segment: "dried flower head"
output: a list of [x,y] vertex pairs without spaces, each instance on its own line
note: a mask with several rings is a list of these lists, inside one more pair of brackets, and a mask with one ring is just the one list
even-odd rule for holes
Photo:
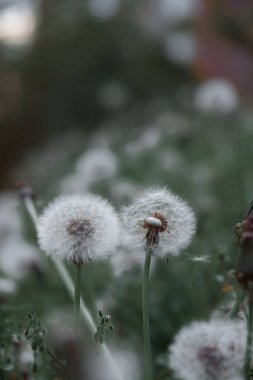
[[108,257],[114,250],[118,242],[119,226],[117,215],[111,205],[105,200],[100,197],[92,195],[80,196],[82,195],[71,195],[67,196],[61,196],[55,199],[44,211],[39,220],[38,231],[39,243],[43,251],[57,259],[63,259],[80,264],[84,262],[102,260]]
[[123,208],[121,214],[121,218],[123,227],[122,240],[123,244],[131,248],[138,248],[141,246],[150,247],[162,256],[169,254],[178,255],[181,249],[186,248],[190,242],[195,231],[196,225],[195,217],[192,211],[185,201],[165,188],[160,188],[156,189],[150,189],[146,191],[128,206]]
[[185,380],[238,380],[242,379],[242,370],[244,362],[244,358],[246,345],[246,328],[243,322],[227,320],[213,320],[209,322],[194,322],[189,326],[182,329],[177,335],[174,342],[169,348],[169,365],[175,372],[178,378]]
[[236,231],[238,231],[238,235],[239,251],[238,261],[236,270],[236,274],[237,280],[247,286],[249,282],[253,281],[253,261],[252,257],[253,249],[253,217],[249,216],[240,224],[236,224]]

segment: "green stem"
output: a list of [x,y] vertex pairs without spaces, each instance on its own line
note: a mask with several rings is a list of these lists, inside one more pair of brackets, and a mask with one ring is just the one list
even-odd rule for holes
[[76,264],[75,283],[74,305],[74,318],[75,326],[77,330],[79,329],[80,319],[80,307],[81,289],[81,271],[82,267],[81,264]]
[[245,380],[251,379],[250,378],[251,365],[252,343],[252,338],[253,318],[253,304],[252,289],[252,285],[250,282],[249,286],[248,299],[248,309],[249,307],[248,316],[248,326],[247,345],[246,351],[245,366]]
[[245,292],[242,293],[237,295],[237,299],[234,304],[231,311],[230,310],[230,315],[229,315],[231,319],[235,319],[236,318],[238,314],[241,309],[243,303],[246,296]]
[[49,349],[47,346],[45,349],[47,353],[58,365],[63,371],[69,375],[69,371],[68,370],[57,358]]
[[146,253],[144,268],[143,277],[143,334],[144,356],[145,378],[145,380],[152,380],[153,378],[152,356],[150,338],[150,334],[149,311],[149,275],[151,258],[151,254],[150,250],[147,250]]

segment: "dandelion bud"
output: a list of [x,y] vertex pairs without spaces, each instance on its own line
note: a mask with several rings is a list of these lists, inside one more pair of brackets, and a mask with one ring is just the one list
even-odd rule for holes
[[33,188],[28,185],[25,181],[18,181],[20,182],[16,182],[15,187],[19,189],[19,194],[21,198],[22,199],[29,198],[34,199],[35,197],[35,192]]
[[132,249],[137,249],[141,247],[150,248],[161,256],[169,254],[178,255],[182,249],[188,246],[195,232],[196,226],[196,220],[194,214],[185,201],[165,188],[148,189],[128,206],[123,208],[121,213],[121,217],[123,228],[122,240],[123,244]]
[[97,196],[87,195],[85,196],[73,195],[61,196],[55,199],[44,211],[39,220],[38,231],[39,242],[43,251],[57,259],[62,259],[79,264],[90,261],[104,260],[113,253],[118,243],[119,228],[119,224],[117,216],[111,205],[108,202]]
[[241,225],[241,235],[239,238],[239,244],[240,250],[239,255],[236,272],[236,276],[239,282],[243,283],[243,284],[247,285],[249,281],[253,281],[253,217],[247,217]]

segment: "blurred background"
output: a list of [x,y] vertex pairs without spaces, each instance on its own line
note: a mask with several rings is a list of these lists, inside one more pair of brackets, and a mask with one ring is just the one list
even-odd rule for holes
[[[59,193],[92,191],[108,198],[118,209],[148,185],[167,186],[187,200],[196,212],[198,219],[198,233],[191,247],[178,258],[169,258],[168,263],[155,258],[151,280],[151,313],[152,337],[157,379],[174,379],[166,364],[166,350],[179,328],[193,320],[207,318],[214,309],[233,300],[233,289],[227,287],[227,272],[236,264],[236,241],[233,230],[235,223],[241,221],[253,196],[253,110],[253,6],[250,0],[15,0],[0,0],[0,280],[0,298],[9,323],[19,331],[23,326],[27,309],[37,310],[44,318],[57,306],[64,307],[72,305],[45,259],[38,252],[34,229],[15,193],[15,184],[25,180],[36,190],[38,210]],[[123,352],[122,357],[126,380],[142,378],[141,346],[141,294],[140,275],[144,257],[119,253],[107,265],[94,264],[84,280],[84,291],[87,303],[94,314],[98,308],[112,315],[116,332],[109,337],[109,342]],[[10,312],[16,304],[16,315]]]

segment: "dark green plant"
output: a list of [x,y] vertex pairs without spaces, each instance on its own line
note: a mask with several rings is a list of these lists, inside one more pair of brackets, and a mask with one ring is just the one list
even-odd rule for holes
[[103,314],[100,310],[98,313],[98,318],[99,322],[97,326],[97,330],[94,335],[94,344],[92,352],[93,354],[96,353],[99,348],[100,345],[103,344],[105,334],[109,331],[114,331],[114,328],[111,323],[110,325],[111,316],[109,315]]

